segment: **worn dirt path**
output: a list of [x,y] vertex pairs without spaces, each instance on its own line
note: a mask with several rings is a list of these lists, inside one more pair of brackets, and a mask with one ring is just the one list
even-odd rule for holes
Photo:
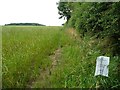
[[53,68],[54,70],[57,65],[61,56],[61,48],[59,48],[55,50],[53,54],[49,56],[52,61],[52,63],[50,67],[51,68],[47,68],[44,70],[40,71],[40,75],[37,79],[37,80],[32,82],[31,85],[27,86],[30,88],[34,88],[37,84],[38,85],[42,88],[50,87],[50,82],[47,81],[47,80],[50,76],[52,74]]
[[[38,78],[37,79],[37,80],[32,81],[30,85],[27,87],[31,88],[35,88],[39,86],[40,88],[44,88],[48,87],[48,89],[51,85],[50,81],[49,83],[48,81],[48,77],[49,79],[54,70],[57,65],[58,65],[60,57],[61,57],[61,53],[62,47],[59,47],[59,48],[55,50],[53,54],[49,55],[49,57],[52,61],[52,63],[50,67],[51,68],[47,68],[45,69],[40,71],[40,74]],[[70,37],[75,39],[75,40],[79,38],[76,31],[73,29],[68,29],[66,33],[69,35],[70,35]]]

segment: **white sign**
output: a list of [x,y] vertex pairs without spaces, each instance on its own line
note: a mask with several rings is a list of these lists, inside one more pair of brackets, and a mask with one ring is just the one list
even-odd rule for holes
[[96,63],[96,67],[95,76],[100,75],[108,77],[108,69],[109,61],[110,57],[102,56],[98,56],[100,57],[97,57]]

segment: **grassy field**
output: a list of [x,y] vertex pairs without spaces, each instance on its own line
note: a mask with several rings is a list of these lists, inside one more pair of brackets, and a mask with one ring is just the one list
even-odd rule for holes
[[107,56],[110,56],[109,74],[109,78],[103,77],[99,77],[101,76],[95,77],[94,75],[96,63],[96,58],[101,55],[101,50],[104,49],[100,47],[101,41],[102,40],[96,40],[93,36],[92,38],[88,36],[87,36],[82,39],[78,36],[76,36],[69,30],[64,30],[63,27],[46,27],[42,26],[38,27],[22,26],[16,27],[18,26],[3,26],[2,31],[2,66],[3,72],[2,76],[3,84],[2,82],[3,88],[27,88],[25,87],[34,88],[41,88],[45,87],[50,88],[97,88],[101,87],[112,88],[120,87],[120,78],[118,70],[118,62],[120,59],[119,57],[113,57],[108,53],[104,54]]

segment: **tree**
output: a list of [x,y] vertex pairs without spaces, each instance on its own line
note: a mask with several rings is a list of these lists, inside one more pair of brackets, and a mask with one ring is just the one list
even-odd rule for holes
[[[91,3],[87,3],[83,2],[84,3],[73,3],[75,4],[69,3],[71,4],[67,3],[63,3],[71,6],[69,7],[72,12],[70,12],[70,18],[67,24],[66,25],[66,26],[74,28],[80,32],[81,36],[89,35],[93,36],[94,34],[96,37],[97,38],[103,38],[103,39],[107,37],[108,38],[112,41],[112,45],[109,46],[115,47],[114,48],[113,52],[117,53],[115,54],[120,54],[120,7],[119,9],[120,5],[120,2],[115,2],[117,3],[112,2],[96,3],[95,2]],[[65,4],[64,6],[66,6]],[[71,7],[72,5],[72,9]],[[63,10],[65,10],[64,8]],[[62,6],[61,7],[62,9]]]
[[65,19],[66,17],[67,21],[68,23],[68,21],[71,17],[72,8],[71,3],[67,2],[60,2],[56,4],[58,4],[58,7],[57,7],[59,11],[58,12],[59,16],[60,15],[59,19],[64,18]]

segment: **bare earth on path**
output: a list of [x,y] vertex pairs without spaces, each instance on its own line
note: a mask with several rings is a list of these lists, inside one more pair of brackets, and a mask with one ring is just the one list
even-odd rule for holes
[[[61,56],[61,48],[59,48],[55,50],[53,54],[49,55],[50,59],[52,60],[52,64],[51,64],[50,68],[46,68],[46,69],[40,71],[40,75],[37,79],[37,80],[31,83],[32,84],[28,86],[31,88],[35,88],[33,87],[37,88],[38,85],[39,87],[43,88],[50,87],[50,82],[47,81],[47,80],[51,75],[52,71],[54,70],[57,65],[59,61],[59,59]],[[37,86],[36,86],[36,85],[37,85]]]

